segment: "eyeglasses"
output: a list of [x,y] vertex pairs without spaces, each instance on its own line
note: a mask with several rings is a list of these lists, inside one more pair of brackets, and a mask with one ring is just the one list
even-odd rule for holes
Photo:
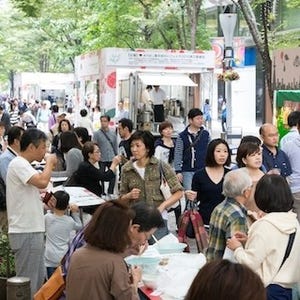
[[143,231],[141,233],[144,235],[146,240],[149,240],[151,237],[151,233]]

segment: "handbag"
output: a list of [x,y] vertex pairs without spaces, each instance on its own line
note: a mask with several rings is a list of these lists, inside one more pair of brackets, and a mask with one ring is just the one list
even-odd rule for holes
[[178,233],[178,238],[179,242],[187,243],[187,247],[185,248],[185,252],[190,252],[188,244],[188,238],[195,238],[198,252],[204,253],[208,247],[208,234],[204,226],[203,220],[200,214],[196,208],[196,204],[192,201],[187,201],[187,209],[182,215],[179,220]]
[[34,296],[34,300],[58,300],[62,295],[66,287],[65,280],[62,273],[62,267],[58,266],[50,278],[43,285],[37,292]]
[[[159,164],[160,174],[161,182],[160,186],[160,190],[165,200],[168,200],[172,195],[170,187],[165,176],[164,170],[161,161]],[[179,204],[178,201],[171,206],[169,207],[172,208],[177,208]]]

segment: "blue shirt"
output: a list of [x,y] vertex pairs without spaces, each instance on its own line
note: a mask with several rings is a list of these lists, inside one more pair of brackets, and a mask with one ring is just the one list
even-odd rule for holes
[[263,144],[262,146],[263,150],[263,164],[268,172],[270,170],[274,168],[277,168],[281,170],[281,176],[286,177],[292,174],[292,170],[289,159],[288,158],[284,151],[280,150],[277,146],[276,149],[277,151],[275,155]]
[[8,146],[6,150],[1,154],[0,159],[0,174],[6,185],[6,177],[9,163],[17,156],[17,154],[13,149]]

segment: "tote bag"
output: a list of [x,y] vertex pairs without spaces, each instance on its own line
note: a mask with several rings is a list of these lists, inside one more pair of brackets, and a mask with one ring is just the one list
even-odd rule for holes
[[34,296],[34,300],[58,300],[63,293],[65,289],[65,281],[62,273],[62,269],[61,266],[58,266],[54,273],[52,275],[48,280],[38,291]]

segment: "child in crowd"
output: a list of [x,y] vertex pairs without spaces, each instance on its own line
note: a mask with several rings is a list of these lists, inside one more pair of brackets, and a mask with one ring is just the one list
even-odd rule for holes
[[[69,194],[64,191],[56,191],[52,197],[56,198],[56,203],[55,207],[52,212],[48,212],[45,216],[46,237],[45,254],[45,263],[47,270],[47,276],[49,279],[59,264],[64,255],[67,251],[70,239],[70,235],[73,230],[78,230],[82,228],[82,224],[79,215],[79,210],[77,205],[73,204],[69,204]],[[66,215],[66,211],[69,206],[70,210],[70,216]]]

